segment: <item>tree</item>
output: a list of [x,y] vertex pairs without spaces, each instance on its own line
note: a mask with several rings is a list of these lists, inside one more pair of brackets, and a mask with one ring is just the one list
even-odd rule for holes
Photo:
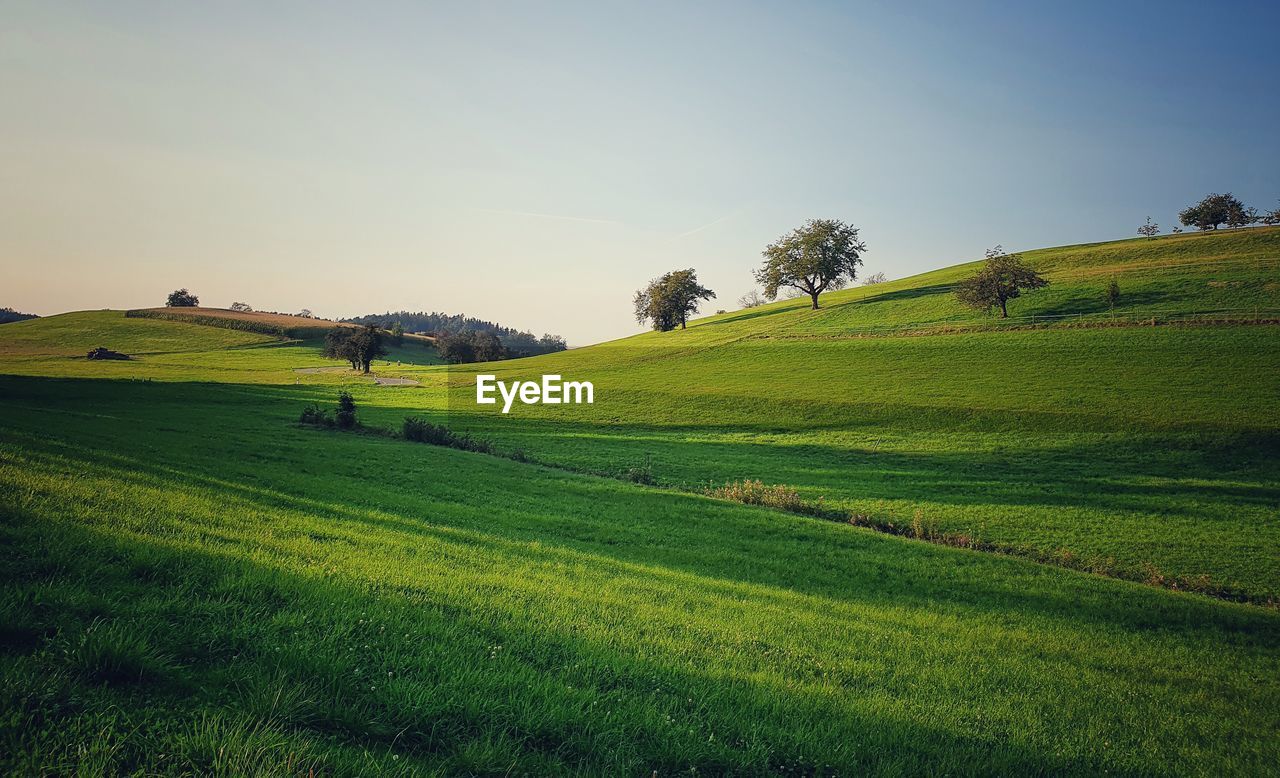
[[310,309],[304,308],[296,315],[304,318],[313,318],[313,314]]
[[1176,235],[1184,233],[1181,227],[1176,226],[1171,229],[1171,233]]
[[456,364],[474,362],[476,359],[472,341],[468,333],[443,333],[436,337],[435,343],[438,355],[447,362]]
[[563,351],[567,350],[567,344],[564,338],[560,336],[551,334],[545,334],[539,339],[538,343],[541,353],[551,353]]
[[818,295],[829,289],[840,289],[855,278],[857,267],[862,263],[861,254],[867,250],[865,244],[858,239],[858,229],[837,220],[813,219],[767,246],[763,252],[765,260],[761,268],[755,272],[755,279],[764,286],[764,295],[771,300],[776,299],[780,289],[788,286],[810,296],[813,310],[819,308]]
[[1106,291],[1106,299],[1109,309],[1114,309],[1120,301],[1121,292],[1117,282],[1113,277],[1110,282]]
[[698,283],[695,270],[691,268],[669,272],[651,281],[648,286],[636,292],[633,300],[636,318],[639,323],[650,322],[655,331],[668,331],[674,329],[677,324],[684,329],[690,316],[697,312],[700,301],[715,298],[716,294]]
[[251,312],[254,310],[248,304],[241,302],[233,302],[230,306],[230,310],[240,312]]
[[472,334],[472,348],[476,361],[483,362],[502,360],[507,356],[506,350],[497,336],[490,332],[477,332]]
[[356,405],[352,396],[346,391],[339,392],[337,407],[335,413],[335,422],[338,427],[342,429],[351,429],[357,426]]
[[1146,237],[1149,239],[1153,239],[1159,232],[1159,226],[1151,221],[1149,215],[1146,219],[1146,223],[1138,228],[1137,233]]
[[1230,228],[1241,228],[1258,222],[1261,218],[1255,207],[1248,207],[1243,209],[1236,209],[1231,211],[1228,216],[1227,225]]
[[336,328],[326,335],[323,353],[326,357],[344,360],[351,364],[353,370],[359,370],[364,373],[369,373],[374,359],[387,354],[382,344],[381,334],[377,327],[369,325],[358,329],[348,328]]
[[390,336],[393,344],[400,345],[403,341],[404,329],[400,322],[396,321],[389,329]]
[[187,289],[183,288],[169,294],[165,307],[194,307],[199,306],[199,300],[196,295],[189,293]]
[[1261,223],[1268,225],[1275,225],[1280,224],[1280,205],[1277,208],[1264,214],[1261,218]]
[[1241,202],[1230,193],[1222,194],[1213,193],[1207,196],[1198,203],[1179,212],[1179,220],[1184,226],[1195,227],[1203,231],[1214,230],[1221,224],[1240,226],[1251,223],[1249,213]]
[[882,272],[878,272],[868,276],[863,280],[862,285],[867,286],[879,284],[887,282],[887,276]]
[[739,298],[737,302],[742,309],[749,309],[762,305],[765,301],[758,291],[754,289]]
[[1002,318],[1008,318],[1007,301],[1021,296],[1022,292],[1042,288],[1049,284],[1039,274],[1024,264],[1019,254],[1007,254],[1000,245],[986,252],[986,262],[975,276],[958,284],[955,293],[960,302],[972,308],[988,311],[998,307]]

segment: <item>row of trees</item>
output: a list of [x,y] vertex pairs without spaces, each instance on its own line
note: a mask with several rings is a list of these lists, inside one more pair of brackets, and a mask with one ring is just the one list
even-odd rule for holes
[[545,334],[540,338],[527,331],[522,331],[491,322],[454,314],[399,311],[395,313],[372,314],[344,320],[361,325],[373,324],[394,333],[406,331],[435,336],[438,348],[443,341],[451,341],[459,361],[486,361],[464,358],[468,343],[474,352],[477,345],[482,353],[494,352],[487,339],[476,340],[475,333],[487,333],[495,336],[501,346],[501,359],[523,357],[566,350],[567,344],[562,336]]
[[[1259,213],[1257,209],[1246,205],[1229,192],[1224,194],[1213,193],[1206,196],[1201,201],[1182,210],[1178,214],[1181,225],[1205,231],[1216,230],[1222,225],[1233,229],[1247,227],[1255,224],[1280,225],[1280,206],[1265,213]],[[1160,227],[1148,216],[1144,224],[1138,228],[1137,233],[1153,240],[1160,232]],[[1182,232],[1181,227],[1174,227],[1171,232],[1176,235]]]
[[8,323],[38,318],[40,316],[33,314],[29,314],[20,312],[10,307],[0,308],[0,324]]

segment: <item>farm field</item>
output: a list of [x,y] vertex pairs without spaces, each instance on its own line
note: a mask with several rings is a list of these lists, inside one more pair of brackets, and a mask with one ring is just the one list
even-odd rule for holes
[[[1176,318],[1252,304],[1234,323],[1118,327],[994,322],[948,307],[958,269],[830,294],[813,313],[796,300],[699,320],[686,331],[649,334],[542,357],[481,365],[439,366],[429,348],[410,342],[374,365],[377,375],[417,379],[419,386],[378,387],[321,356],[318,342],[94,310],[0,326],[0,541],[3,545],[0,770],[21,773],[422,774],[931,773],[1268,774],[1280,760],[1280,417],[1280,330],[1261,313],[1275,306],[1280,230],[1257,230],[1026,252],[1054,285],[1015,303],[1015,315],[1073,310],[1106,324],[1111,316]],[[745,477],[789,485],[830,510],[975,537],[1011,555],[953,548],[691,493]],[[520,462],[378,436],[300,428],[295,421],[307,402],[332,404],[339,388],[353,392],[363,424],[393,430],[408,414],[441,421],[534,461]],[[554,373],[595,383],[595,405],[477,410],[471,399],[479,371],[508,379]],[[874,322],[914,325],[941,321],[980,326],[963,334],[863,337]],[[1114,313],[1086,310],[1113,273],[1127,296]],[[82,355],[97,345],[129,353],[130,362],[88,362]],[[655,488],[609,478],[636,466],[650,470]]]

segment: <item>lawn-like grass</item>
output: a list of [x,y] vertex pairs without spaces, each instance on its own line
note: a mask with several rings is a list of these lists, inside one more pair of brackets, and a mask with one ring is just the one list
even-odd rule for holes
[[[590,773],[1005,773],[1260,774],[1280,762],[1280,613],[1264,605],[1280,598],[1280,331],[1273,325],[1021,329],[916,337],[863,337],[868,323],[975,322],[940,288],[965,268],[829,296],[817,313],[792,302],[701,320],[685,332],[657,333],[512,363],[446,368],[416,342],[393,350],[374,372],[422,384],[382,388],[320,356],[319,343],[92,311],[0,327],[0,768],[17,773]],[[1116,272],[1131,314],[1204,312],[1230,298],[1266,309],[1274,294],[1275,229],[1061,248],[1028,254],[1055,285],[1017,302],[1015,312],[1087,309]],[[688,492],[741,477],[792,485],[830,510],[964,534],[1050,563],[926,544],[844,524],[711,500]],[[407,415],[428,416],[554,468],[366,435],[299,428],[294,420],[309,401],[331,405],[339,388],[353,391],[365,424],[392,429]],[[479,410],[472,401],[476,372],[528,378],[551,372],[596,383],[595,405]],[[1164,584],[1191,585],[1250,601],[1245,605],[1062,569],[1067,564]],[[567,471],[613,474],[647,464],[660,490]],[[129,362],[89,362],[82,354],[97,345],[135,355]]]
[[4,554],[1,767],[15,772],[334,773],[408,772],[538,774],[566,771],[615,774],[761,772],[1258,774],[1279,759],[1280,617],[1274,612],[988,555],[879,535],[871,531],[396,440],[297,428],[291,423],[302,402],[331,395],[330,387],[4,377],[0,392],[23,412],[0,415],[0,530]]

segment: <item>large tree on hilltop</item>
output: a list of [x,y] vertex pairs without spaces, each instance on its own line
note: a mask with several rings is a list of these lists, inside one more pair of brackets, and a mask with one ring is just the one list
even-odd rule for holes
[[1207,196],[1198,203],[1179,212],[1179,220],[1183,225],[1204,231],[1217,229],[1219,225],[1226,224],[1233,227],[1244,226],[1257,220],[1256,212],[1246,208],[1242,202],[1230,193],[1220,194],[1213,193]]
[[813,310],[819,308],[819,295],[825,291],[840,289],[854,279],[866,246],[858,237],[858,229],[838,220],[813,219],[764,248],[763,255],[765,260],[761,268],[755,272],[755,279],[764,286],[764,295],[771,300],[776,299],[780,289],[790,287],[810,296]]

